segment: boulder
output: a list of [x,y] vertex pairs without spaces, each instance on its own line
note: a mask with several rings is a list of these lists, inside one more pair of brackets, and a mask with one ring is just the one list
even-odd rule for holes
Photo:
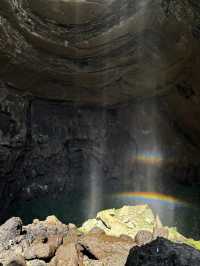
[[131,237],[134,239],[138,231],[143,230],[147,230],[153,233],[153,229],[155,226],[155,218],[153,213],[151,209],[146,205],[142,205],[138,206],[125,206],[119,209],[104,210],[98,213],[96,219],[91,219],[85,222],[80,229],[81,231],[85,233],[89,232],[92,228],[97,227],[105,231],[106,234],[114,236],[126,235]]
[[144,246],[140,247],[135,247],[131,249],[127,260],[125,266],[181,266],[200,266],[200,252],[193,248],[185,244],[174,243],[166,239],[162,238],[158,238],[150,243]]
[[56,250],[52,249],[50,245],[46,243],[38,243],[36,244],[32,244],[29,248],[24,251],[24,256],[27,260],[36,259],[51,259],[49,258],[53,257],[55,251]]
[[82,266],[83,264],[83,257],[81,253],[80,254],[81,247],[72,242],[65,245],[60,246],[56,252],[55,257],[51,263],[51,265],[62,266]]
[[79,241],[80,245],[84,248],[83,254],[84,253],[96,260],[101,260],[105,258],[114,256],[115,255],[126,258],[129,252],[130,248],[134,246],[135,244],[134,240],[130,238],[118,237],[111,236],[107,235],[103,232],[95,233],[97,232],[91,232],[79,238]]
[[8,220],[2,225],[0,227],[0,244],[7,244],[21,234],[22,228],[22,220],[18,217],[13,217]]

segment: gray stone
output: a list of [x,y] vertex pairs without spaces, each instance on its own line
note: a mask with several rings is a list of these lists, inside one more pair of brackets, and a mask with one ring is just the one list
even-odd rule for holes
[[48,264],[44,262],[46,261],[35,259],[37,260],[32,260],[27,262],[27,266],[45,266]]
[[15,238],[19,236],[21,234],[22,228],[22,221],[21,219],[17,217],[13,217],[8,220],[2,225],[0,227],[0,242],[1,244],[10,245],[14,244]]

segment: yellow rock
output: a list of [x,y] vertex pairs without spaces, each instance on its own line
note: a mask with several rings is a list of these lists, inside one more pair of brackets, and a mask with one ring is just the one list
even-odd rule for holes
[[136,206],[125,206],[119,209],[112,209],[104,210],[98,213],[95,219],[90,219],[83,224],[79,230],[84,233],[88,233],[90,231],[94,228],[97,227],[101,229],[108,235],[119,237],[121,235],[125,235],[135,239],[136,234],[140,231],[144,230],[153,233],[157,229],[163,228],[168,231],[167,238],[172,241],[178,243],[184,243],[194,247],[195,248],[200,250],[200,241],[196,241],[192,239],[188,239],[178,232],[175,227],[164,227],[158,216],[155,217],[152,211],[148,205],[140,205]]
[[86,233],[90,231],[93,227],[98,227],[105,231],[106,234],[114,236],[127,235],[134,238],[138,231],[143,230],[147,230],[153,232],[155,222],[155,218],[153,213],[151,209],[146,205],[140,205],[138,206],[125,206],[119,209],[111,209],[102,211],[98,213],[96,219],[91,219],[84,223],[80,229],[82,232]]
[[199,250],[200,250],[200,241],[198,241],[191,239],[186,239],[184,243],[189,245]]

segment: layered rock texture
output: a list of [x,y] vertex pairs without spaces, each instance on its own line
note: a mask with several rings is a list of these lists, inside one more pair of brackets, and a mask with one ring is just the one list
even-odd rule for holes
[[[155,183],[164,176],[164,182],[174,179],[185,184],[199,183],[200,177],[199,141],[200,127],[200,100],[199,91],[200,77],[199,73],[200,61],[200,5],[198,0],[104,0],[91,1],[77,0],[1,0],[0,5],[0,91],[0,190],[1,220],[9,217],[8,207],[17,201],[30,200],[45,197],[57,197],[71,193],[78,194],[81,186],[90,203],[110,187],[114,191],[135,189],[136,180],[140,180],[141,186],[145,191],[145,184],[150,168],[156,169]],[[152,151],[158,154],[159,159],[145,161],[145,154]],[[102,205],[95,202],[97,210]]]
[[[146,206],[125,206],[120,209],[105,210],[96,215],[96,225],[93,221],[93,226],[88,230],[88,222],[91,226],[91,221],[87,221],[81,228],[77,228],[75,225],[71,224],[66,225],[62,223],[54,216],[47,217],[45,221],[41,221],[34,219],[32,224],[24,226],[20,218],[15,217],[10,219],[0,227],[0,265],[7,266],[15,265],[20,266],[125,266],[145,266],[149,265],[160,266],[174,266],[199,265],[200,261],[200,252],[190,246],[196,243],[196,247],[200,248],[199,242],[186,239],[176,231],[172,235],[171,228],[163,227],[158,217],[154,217],[152,211]],[[180,243],[187,241],[189,245]],[[174,241],[172,242],[166,239],[168,238]]]
[[0,22],[1,72],[2,78],[19,91],[51,99],[71,100],[80,102],[109,104],[122,102],[135,97],[144,97],[163,94],[173,95],[176,99],[180,97],[181,101],[196,102],[199,94],[198,88],[199,80],[198,70],[199,66],[199,40],[200,36],[199,29],[199,15],[200,9],[198,0],[187,1],[151,0],[134,1],[128,0],[118,1],[112,0],[108,1],[100,0],[96,1],[50,0],[46,1],[38,0],[34,1],[26,0],[2,0],[0,8],[1,24]]
[[[94,212],[101,208],[101,200],[104,194],[139,189],[150,189],[147,182],[151,177],[152,186],[163,184],[163,188],[171,193],[169,183],[175,180],[181,183],[188,184],[199,183],[200,170],[199,151],[198,146],[194,144],[189,135],[172,120],[166,112],[165,97],[137,101],[125,105],[108,107],[83,106],[50,100],[42,100],[32,96],[19,96],[2,83],[0,90],[0,171],[1,181],[0,191],[1,217],[2,221],[13,215],[13,210],[7,210],[18,202],[35,201],[48,198],[54,202],[61,200],[64,209],[71,196],[78,197],[82,192],[85,196],[90,210],[94,204]],[[75,208],[78,212],[71,215],[81,217],[79,222],[89,217],[83,215]],[[56,211],[43,208],[43,215]],[[149,170],[153,170],[153,175],[149,178]],[[64,218],[69,218],[68,212]],[[32,214],[32,219],[38,214]],[[85,204],[81,209],[85,209]]]

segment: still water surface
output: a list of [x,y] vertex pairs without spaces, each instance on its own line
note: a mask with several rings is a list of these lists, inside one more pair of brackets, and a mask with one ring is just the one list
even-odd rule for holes
[[[149,193],[134,193],[130,191],[129,192],[125,191],[121,195],[121,191],[113,193],[112,189],[99,196],[101,197],[94,200],[101,202],[96,210],[97,213],[100,209],[113,208],[118,208],[124,205],[149,204],[152,208],[155,214],[159,214],[160,218],[164,225],[172,226],[176,226],[180,232],[186,236],[195,238],[196,239],[200,239],[200,187],[196,186],[193,187],[181,185],[174,185],[168,189],[166,188],[158,194],[154,192]],[[19,202],[15,203],[10,211],[11,216],[19,216],[23,218],[24,223],[30,223],[35,218],[43,219],[47,216],[53,214],[57,216],[61,220],[66,223],[71,222],[79,225],[87,219],[91,217],[90,209],[93,202],[88,205],[88,194],[83,191],[75,190],[70,193],[61,195],[54,198],[50,196],[25,202]],[[170,195],[170,197],[166,197],[166,195]]]

